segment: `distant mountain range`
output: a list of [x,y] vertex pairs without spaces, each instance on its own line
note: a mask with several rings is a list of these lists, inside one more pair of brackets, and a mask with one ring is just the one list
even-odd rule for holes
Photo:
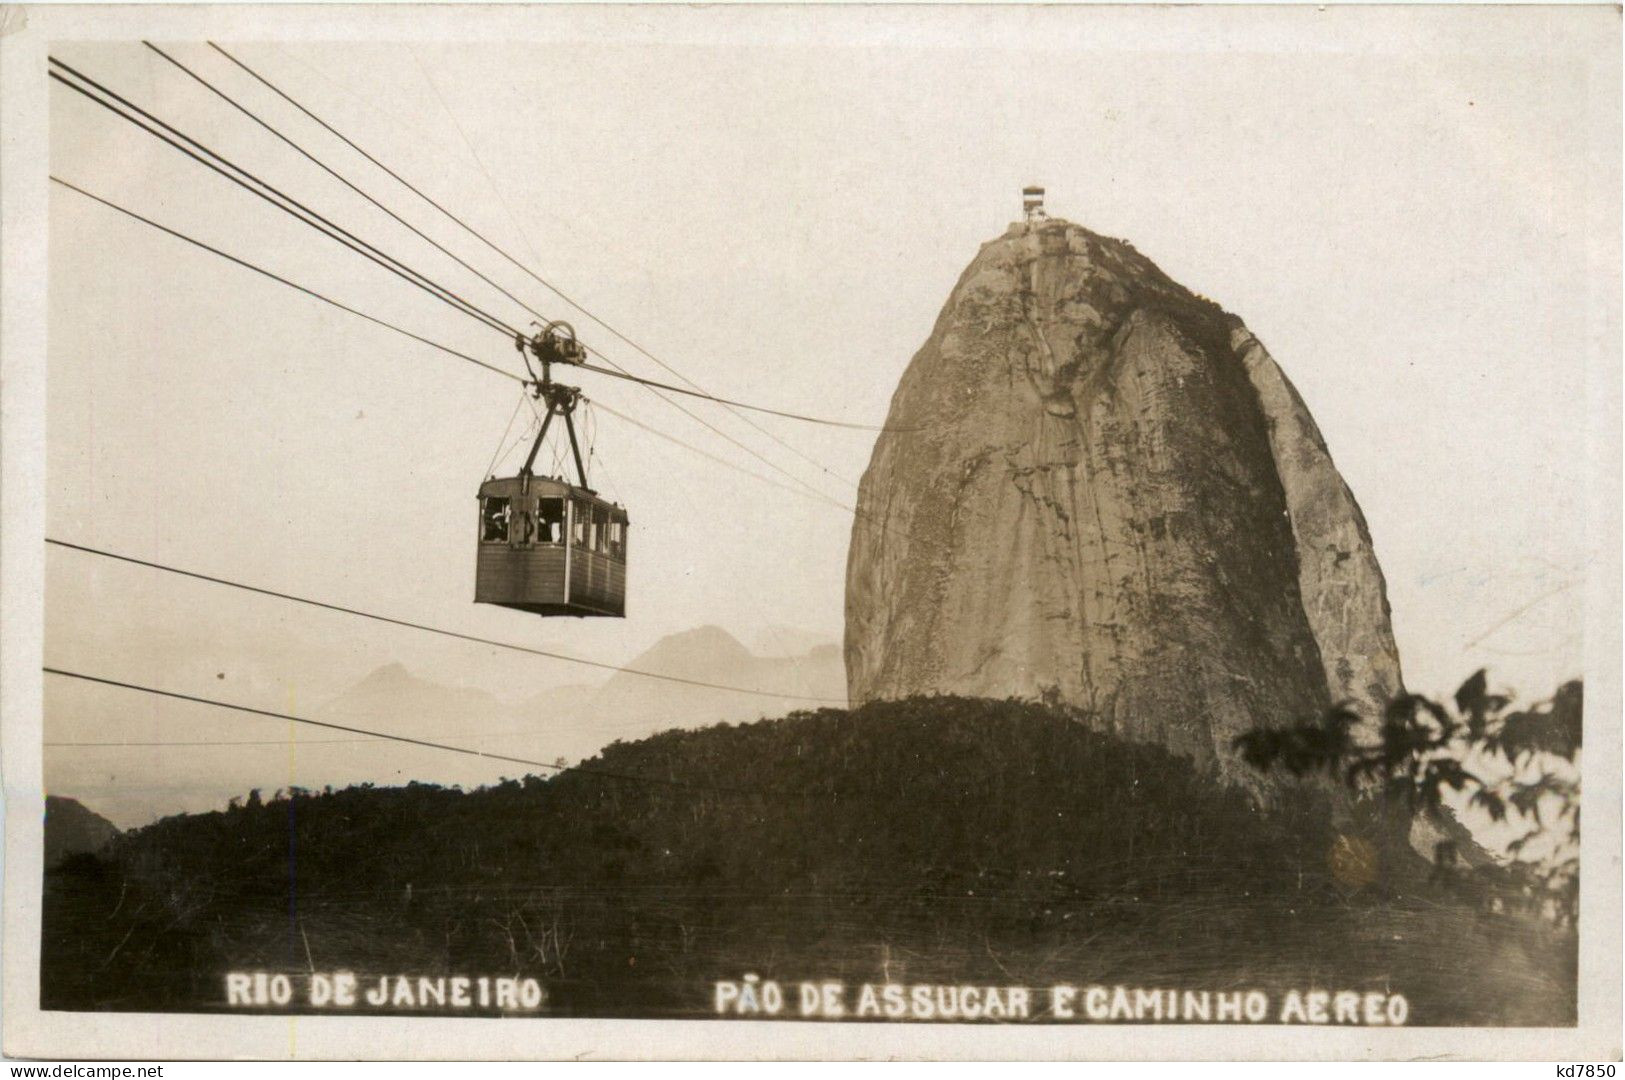
[[396,662],[380,667],[317,710],[318,718],[381,728],[418,738],[474,740],[479,748],[513,754],[517,739],[540,748],[545,760],[578,759],[613,741],[640,738],[664,730],[777,716],[801,708],[845,704],[845,672],[839,648],[832,643],[817,645],[799,656],[765,657],[754,654],[728,632],[714,625],[666,636],[624,667],[669,678],[618,671],[600,684],[565,683],[510,706],[483,688],[443,685],[418,677]]
[[[509,687],[493,681],[489,666],[463,683],[425,677],[399,662],[387,663],[327,696],[265,704],[324,722],[466,748],[481,753],[459,754],[275,721],[245,722],[240,716],[185,714],[182,728],[149,716],[131,737],[161,742],[114,757],[104,750],[48,750],[47,790],[82,800],[123,826],[135,827],[171,813],[219,808],[257,788],[268,798],[279,789],[421,782],[470,788],[590,756],[612,742],[639,739],[664,730],[752,720],[845,701],[845,669],[838,646],[803,632],[779,628],[764,634],[763,644],[780,648],[814,643],[799,655],[760,656],[720,627],[706,626],[665,637],[623,667],[665,676],[659,679],[618,670],[593,683],[570,682],[527,695],[535,680]],[[83,717],[66,713],[47,716],[57,738],[95,740]],[[157,747],[168,740],[209,740],[194,748],[165,754]],[[61,811],[71,824],[83,808],[69,798]],[[114,715],[101,723],[124,723]]]
[[[420,721],[443,726],[463,720],[488,720],[503,714],[508,707],[493,694],[481,688],[441,685],[414,675],[401,663],[395,662],[377,668],[360,681],[319,707],[319,716],[341,715],[355,722],[415,724]],[[416,735],[421,732],[402,732]]]
[[53,868],[74,855],[99,853],[121,833],[112,823],[84,806],[75,799],[56,796],[47,796],[44,825],[44,863],[47,870]]
[[630,740],[670,728],[699,726],[710,723],[746,721],[824,705],[845,706],[845,667],[838,645],[818,645],[799,656],[767,657],[755,655],[720,627],[708,626],[666,637],[627,666],[633,669],[704,683],[753,689],[759,693],[748,694],[618,672],[601,685],[585,704],[605,735]]
[[750,648],[758,657],[771,658],[799,657],[825,646],[835,646],[828,635],[781,625],[766,627],[752,638]]

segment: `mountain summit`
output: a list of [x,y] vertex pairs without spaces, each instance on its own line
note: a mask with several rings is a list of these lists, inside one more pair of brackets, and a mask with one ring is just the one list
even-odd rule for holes
[[1259,724],[1303,718],[1340,699],[1378,707],[1401,687],[1383,580],[1362,515],[1297,392],[1240,320],[1174,282],[1130,245],[1058,219],[1017,224],[979,250],[900,382],[861,486],[847,569],[845,657],[852,703],[920,694],[1045,697],[1079,705],[1131,737],[1158,742],[1239,779],[1247,775],[1230,750],[1232,737]]

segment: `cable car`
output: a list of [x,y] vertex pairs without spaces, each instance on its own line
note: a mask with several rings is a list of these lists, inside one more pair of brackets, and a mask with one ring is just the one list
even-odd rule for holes
[[[555,321],[528,340],[522,336],[515,342],[528,361],[533,354],[542,366],[541,378],[526,382],[533,396],[549,407],[521,471],[513,477],[490,477],[480,486],[475,602],[498,605],[544,616],[625,617],[628,516],[624,508],[599,496],[589,485],[572,421],[580,389],[553,382],[550,374],[553,363],[581,364],[585,352],[568,324]],[[562,418],[579,479],[578,486],[557,477],[537,477],[532,469],[555,416]]]

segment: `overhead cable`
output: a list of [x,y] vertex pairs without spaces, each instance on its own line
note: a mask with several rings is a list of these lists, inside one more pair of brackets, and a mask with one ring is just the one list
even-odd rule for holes
[[546,316],[413,225],[369,193],[335,170],[276,127],[253,112],[180,61],[149,41],[142,41],[144,45],[216,95],[387,215],[537,318],[546,320]]
[[[323,294],[155,221],[53,175],[51,179],[62,186],[140,222],[346,312],[389,329],[437,350],[523,384],[527,381],[522,377],[339,302]],[[641,422],[600,402],[594,401],[600,409],[626,422],[701,456],[760,481],[803,496],[811,496],[870,522],[882,533],[891,531],[884,522],[870,514],[821,492],[790,474],[802,486],[793,487],[745,468]],[[707,422],[686,410],[681,410],[703,424]],[[940,541],[922,540],[936,546],[943,546]],[[717,432],[725,438],[727,433]]]
[[[209,41],[209,46],[364,158],[573,308],[581,312],[619,340],[693,388],[687,392],[667,385],[663,388],[693,394],[732,408],[743,408],[805,421],[856,430],[884,430],[873,426],[808,417],[750,405],[712,395],[701,386],[541,276],[533,269],[391,168],[267,78],[215,42]],[[827,474],[851,484],[772,432],[752,423],[747,416],[740,418]],[[647,386],[664,386],[647,380],[643,380]],[[594,349],[595,354],[606,360],[602,353]]]
[[564,766],[532,759],[493,753],[460,746],[252,707],[44,665],[42,671],[51,675],[275,719],[441,751],[544,769],[560,774],[575,773],[648,784],[747,795],[767,794],[767,792],[746,788],[692,783],[669,778],[632,774],[583,766]]
[[650,679],[779,700],[802,700],[846,705],[845,699],[782,692],[717,683],[593,660],[562,653],[474,635],[322,601],[85,545],[47,537],[45,542],[50,545],[274,598],[479,644]]
[[117,212],[304,294],[377,325],[385,327],[422,344],[515,381],[525,382],[523,377],[450,347],[421,336],[392,323],[358,310],[319,292],[135,212],[52,174],[50,179],[60,185]]
[[596,399],[592,399],[591,403],[604,412],[630,425],[718,464],[753,478],[761,482],[804,497],[810,494],[820,500],[845,510],[852,510],[835,499],[809,486],[793,487],[783,482],[751,470],[651,426],[611,407]]
[[[319,232],[353,250],[459,311],[508,336],[519,333],[515,328],[362,239],[282,191],[99,83],[53,57],[49,61],[101,93],[105,98],[52,70],[50,77],[177,150]],[[178,139],[196,147],[205,157],[183,145]],[[115,101],[129,110],[119,108],[111,102]]]
[[901,429],[847,422],[790,412],[718,397],[699,390],[688,389],[634,375],[622,369],[614,370],[587,363],[576,365],[582,369],[641,384],[646,386],[695,397],[732,407],[742,408],[800,421],[829,426],[859,430],[880,431],[897,431]]

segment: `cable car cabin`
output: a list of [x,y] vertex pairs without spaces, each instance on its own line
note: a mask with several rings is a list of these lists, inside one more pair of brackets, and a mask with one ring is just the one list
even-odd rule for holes
[[[519,334],[514,345],[525,357],[528,372],[532,356],[541,364],[541,376],[524,381],[527,393],[546,402],[547,409],[520,473],[512,478],[488,478],[480,488],[475,602],[494,604],[546,616],[625,616],[628,516],[623,507],[598,497],[589,485],[572,417],[581,398],[579,389],[552,381],[553,364],[580,365],[586,354],[568,323],[550,322],[529,339]],[[561,417],[580,485],[534,475],[533,467],[555,417]]]
[[560,480],[523,475],[486,480],[479,490],[479,534],[475,600],[547,616],[590,616],[625,617],[628,517],[624,508]]

